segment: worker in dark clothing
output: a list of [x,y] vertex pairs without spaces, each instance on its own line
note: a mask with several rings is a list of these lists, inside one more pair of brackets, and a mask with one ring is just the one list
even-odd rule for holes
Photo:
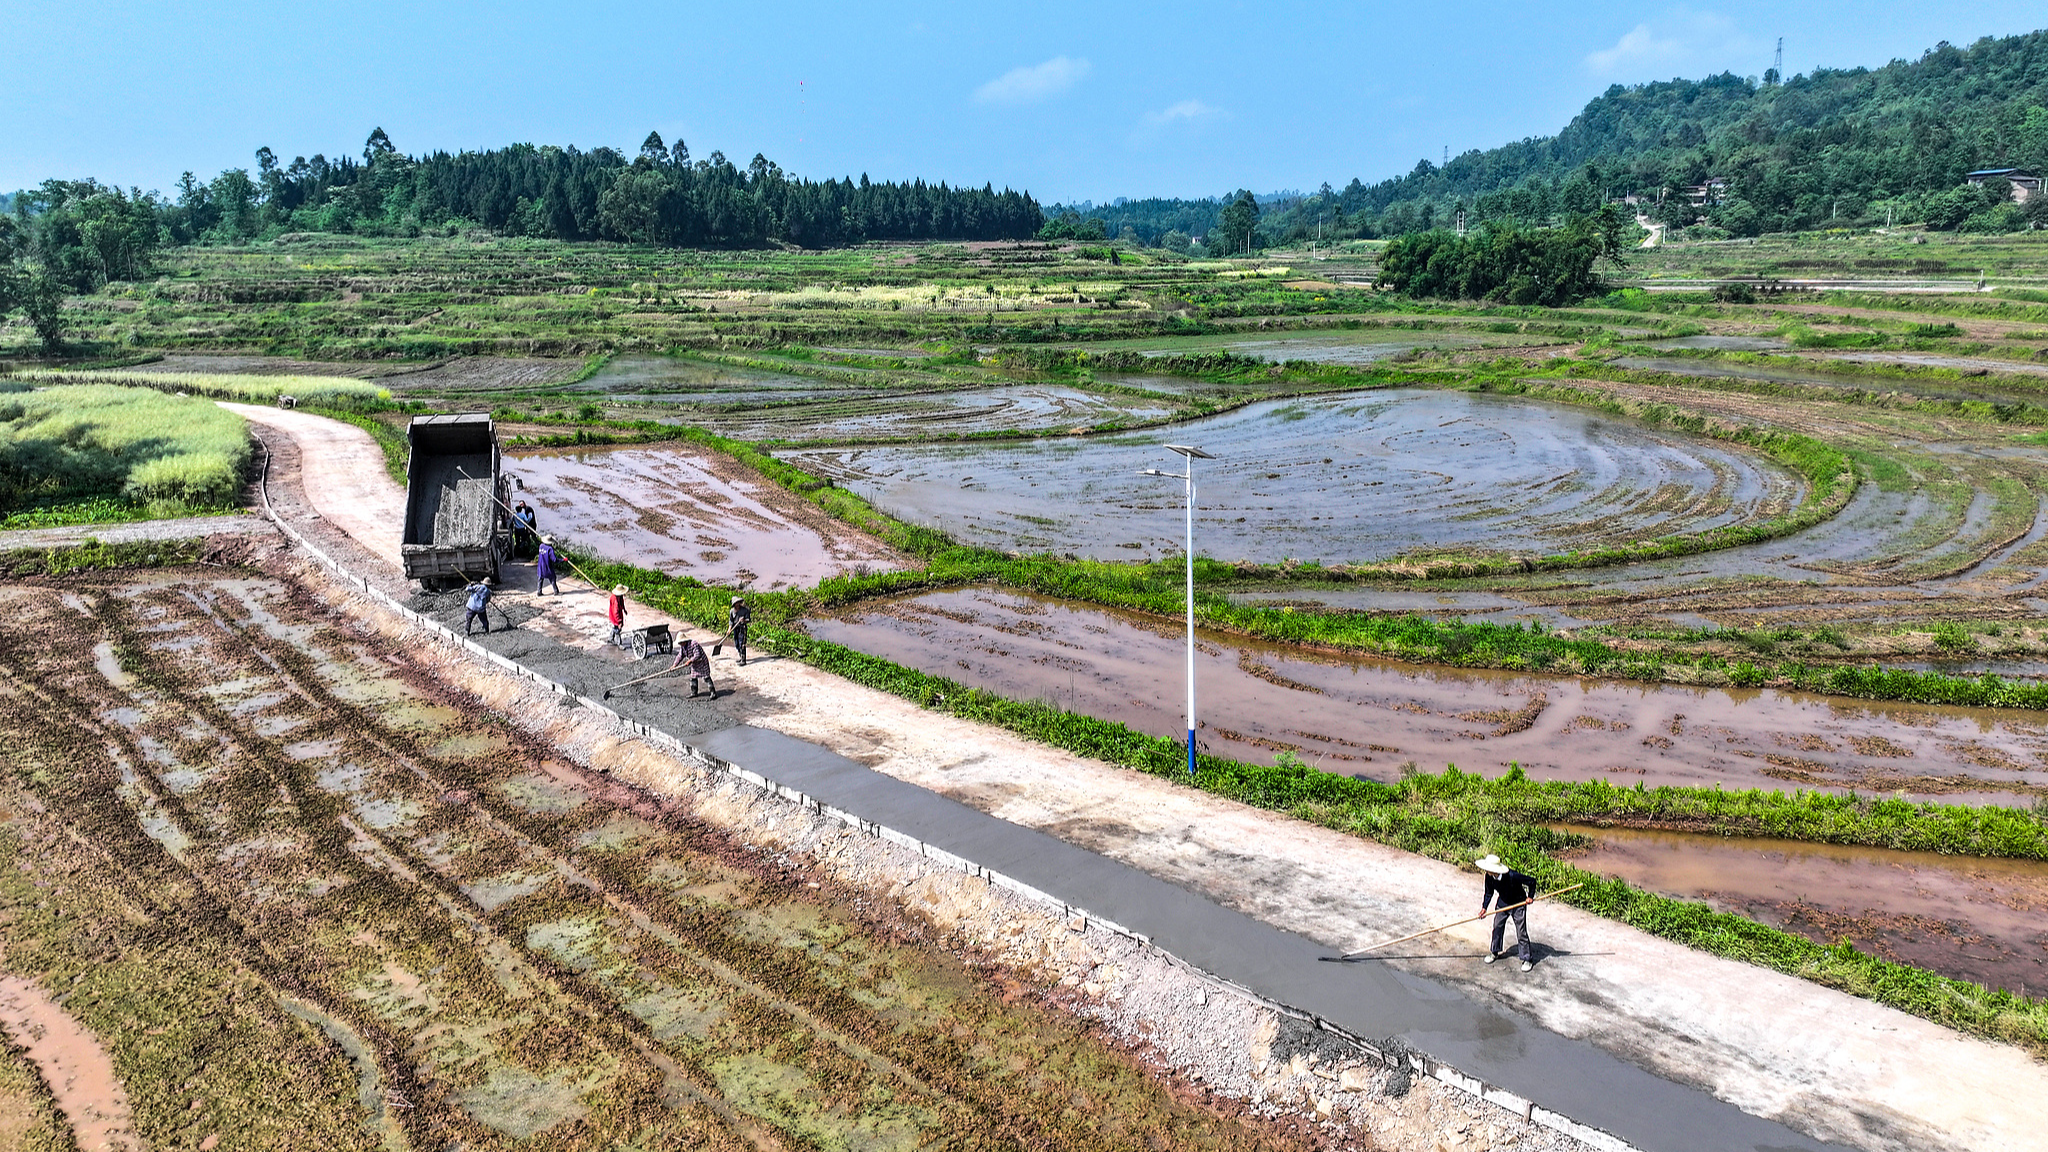
[[1486,875],[1482,900],[1482,912],[1490,906],[1500,909],[1493,918],[1490,948],[1483,961],[1491,965],[1501,953],[1507,922],[1511,916],[1515,925],[1521,971],[1527,972],[1533,969],[1532,950],[1526,922],[1526,907],[1519,907],[1537,896],[1537,881],[1532,877],[1509,867],[1495,855],[1490,854],[1477,862],[1477,867]]
[[538,537],[536,512],[526,501],[522,500],[515,506],[514,517],[514,526],[516,554],[522,558],[531,555],[536,548]]
[[712,679],[708,652],[694,639],[684,638],[676,650],[671,670],[688,666],[691,679],[691,697],[699,695],[697,683],[700,678],[704,681],[711,698],[716,700],[717,692]]
[[487,609],[492,591],[487,583],[479,580],[466,586],[464,590],[469,595],[466,602],[467,614],[465,620],[465,635],[471,634],[474,626],[480,619],[483,624],[483,630],[487,635],[490,631]]
[[729,627],[728,634],[736,649],[739,666],[745,666],[747,659],[747,635],[751,620],[751,609],[741,597],[736,596],[731,599],[728,616]]

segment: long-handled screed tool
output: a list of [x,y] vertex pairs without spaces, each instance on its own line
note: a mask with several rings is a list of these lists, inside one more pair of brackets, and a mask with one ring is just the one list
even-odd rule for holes
[[1479,914],[1459,919],[1396,939],[1384,941],[1341,956],[1318,958],[1327,962],[1346,962],[1359,958],[1372,951],[1487,917],[1525,907],[1540,900],[1556,896],[1583,887],[1583,882],[1536,896],[1517,904],[1486,910]]
[[665,669],[649,675],[620,684],[612,686],[604,691],[601,698],[607,700],[611,698],[613,692],[634,685],[652,680],[680,670],[680,666]]

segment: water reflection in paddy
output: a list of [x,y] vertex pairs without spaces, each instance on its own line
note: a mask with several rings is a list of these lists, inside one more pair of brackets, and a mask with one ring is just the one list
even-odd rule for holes
[[2048,862],[1977,858],[1783,840],[1730,838],[1703,834],[1567,826],[1595,840],[1594,848],[1572,861],[1579,866],[1667,896],[1696,900],[1829,944],[1847,937],[1866,951],[1962,979],[2037,996],[2048,989]]
[[[1897,792],[1958,802],[2025,804],[2048,792],[2048,718],[2034,712],[1873,703],[1774,691],[1702,688],[1419,666],[1203,634],[1196,664],[1203,740],[1212,753],[1260,763],[1288,750],[1328,771],[1392,780],[1406,761],[1435,772],[1447,762],[1492,775],[1514,760],[1539,779]],[[1040,700],[1169,739],[1183,730],[1184,638],[1179,623],[993,588],[969,588],[863,604],[807,624],[813,635],[1014,699]]]
[[782,454],[798,467],[843,484],[906,520],[936,525],[973,543],[1010,550],[1071,552],[1099,559],[1136,559],[1179,552],[1182,537],[1181,488],[1132,474],[1164,463],[1164,442],[1197,443],[1219,458],[1203,465],[1198,529],[1203,553],[1225,559],[1359,561],[1442,547],[1542,553],[1606,545],[1753,521],[1793,505],[1803,484],[1769,460],[1724,445],[1560,405],[1464,393],[1399,389],[1260,404],[1156,432],[1019,442],[802,449]]

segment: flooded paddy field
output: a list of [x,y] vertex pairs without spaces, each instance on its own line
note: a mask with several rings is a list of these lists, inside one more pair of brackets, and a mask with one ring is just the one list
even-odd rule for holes
[[1447,325],[1415,328],[1383,327],[1267,334],[1249,332],[1218,335],[1102,342],[1089,348],[1138,351],[1149,356],[1195,355],[1228,352],[1274,362],[1295,361],[1354,366],[1370,365],[1413,350],[1467,351],[1488,347],[1522,347],[1562,342],[1553,338],[1533,337],[1515,332],[1490,333],[1477,325]]
[[595,373],[574,385],[574,391],[595,393],[654,394],[681,400],[719,397],[737,393],[779,394],[786,391],[795,396],[833,389],[830,382],[800,376],[694,358],[627,354],[613,356]]
[[1934,399],[2039,402],[2038,387],[1976,383],[1968,384],[1950,380],[1855,375],[1783,364],[1762,365],[1712,359],[1645,356],[1621,356],[1611,362],[1620,367],[1686,376],[1814,386],[1875,393],[1891,392]]
[[[2048,716],[2029,712],[1864,702],[1763,690],[1703,688],[1419,666],[1365,657],[1318,653],[1218,634],[1198,633],[1198,708],[1205,751],[1258,763],[1290,751],[1326,771],[1392,781],[1407,762],[1435,772],[1447,763],[1492,776],[1517,761],[1534,779],[1896,793],[1960,803],[2029,804],[2048,793]],[[975,687],[1115,721],[1169,739],[1184,731],[1184,634],[1179,623],[1005,590],[977,587],[869,602],[805,622],[812,635]]]
[[1570,858],[1576,865],[1667,896],[1694,900],[1829,944],[1847,938],[1867,952],[1946,975],[2036,997],[2048,986],[2048,862],[1960,857],[1930,853],[1676,832],[1568,826],[1564,829],[1593,839],[1594,847]]
[[750,441],[898,439],[1002,431],[1084,431],[1106,425],[1134,425],[1167,419],[1183,409],[1168,396],[1155,399],[1112,393],[1098,393],[1063,385],[1020,384],[901,394],[822,397],[800,405],[699,410],[662,419],[706,427],[723,435]]
[[[1789,536],[1706,553],[1577,570],[1400,585],[1291,585],[1279,598],[1341,610],[1404,611],[1510,620],[1531,615],[1570,628],[1564,618],[1630,627],[1833,628],[1847,630],[1853,649],[1830,649],[1825,658],[1977,660],[2013,657],[2042,663],[2048,651],[2024,637],[2048,608],[2048,452],[2012,427],[1877,405],[1845,404],[1815,394],[1766,396],[1648,383],[1588,383],[1634,403],[1680,405],[1720,420],[1796,429],[1839,447],[1855,459],[1861,482],[1847,505],[1833,517]],[[1926,629],[1943,620],[1977,621],[1971,643],[1937,651]],[[1434,593],[1438,607],[1416,603],[1416,596]],[[1674,365],[1713,365],[1712,361],[1673,360]],[[1502,597],[1522,604],[1520,611],[1501,605]]]
[[808,585],[863,565],[880,568],[909,567],[910,561],[870,536],[830,518],[814,506],[722,456],[681,442],[651,447],[535,451],[506,457],[505,470],[525,485],[519,494],[535,506],[541,530],[605,558],[708,581],[769,589]]
[[1199,474],[1198,532],[1206,555],[1228,560],[1352,562],[1441,548],[1549,553],[1759,521],[1796,505],[1804,486],[1791,472],[1746,451],[1573,408],[1505,397],[1405,389],[1260,404],[1153,433],[1056,441],[804,449],[781,454],[799,467],[852,489],[902,519],[935,525],[968,542],[1007,550],[1070,552],[1097,559],[1144,559],[1181,551],[1183,491],[1169,480],[1133,475],[1177,460],[1160,445],[1191,442],[1217,455]]
[[68,1132],[84,1147],[237,1149],[988,1148],[1284,1148],[1292,1141],[1224,1114],[1165,1084],[1068,1015],[904,934],[833,886],[822,889],[692,814],[690,800],[661,805],[573,762],[424,672],[404,651],[352,630],[308,593],[275,579],[198,569],[76,578],[0,591],[0,706],[11,738],[0,778],[0,1027],[23,1029],[0,1063],[0,1100],[33,1074],[104,1121]]

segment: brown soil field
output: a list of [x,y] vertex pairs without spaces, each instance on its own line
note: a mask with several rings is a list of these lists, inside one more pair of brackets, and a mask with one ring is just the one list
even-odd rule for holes
[[[35,581],[7,589],[0,638],[0,710],[12,735],[0,784],[0,1023],[38,1014],[68,1056],[39,1056],[28,1027],[0,1055],[0,1100],[30,1100],[25,1132],[92,1111],[102,1128],[71,1122],[98,1146],[283,1148],[616,1148],[1296,1148],[1323,1142],[1156,1075],[1148,1062],[1060,1007],[1029,972],[997,973],[920,937],[897,905],[881,906],[695,817],[687,800],[660,801],[582,766],[426,670],[402,648],[355,630],[298,584],[219,568]],[[24,1085],[28,1066],[64,1089],[53,1096]],[[101,1060],[115,1075],[57,1075]]]

